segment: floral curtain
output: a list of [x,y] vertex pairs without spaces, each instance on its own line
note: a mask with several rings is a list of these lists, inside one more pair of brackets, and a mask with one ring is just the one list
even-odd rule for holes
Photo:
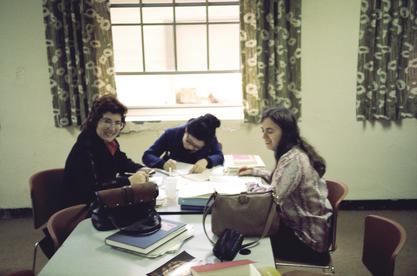
[[357,82],[357,99],[356,112],[357,120],[398,120],[409,117],[417,118],[417,2],[413,0],[362,0],[361,6]]
[[86,117],[92,102],[100,95],[116,93],[115,86],[112,39],[109,6],[108,0],[43,0],[43,7],[47,52],[54,121],[57,127],[63,127],[71,125],[80,125]]
[[282,105],[292,110],[296,117],[300,117],[301,99],[301,6],[301,0],[241,0],[240,11],[240,32],[244,105],[245,121],[254,123],[258,122],[264,108],[278,105]]

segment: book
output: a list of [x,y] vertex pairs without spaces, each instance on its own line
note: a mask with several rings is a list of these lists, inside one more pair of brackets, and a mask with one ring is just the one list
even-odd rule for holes
[[205,263],[204,262],[194,257],[187,252],[183,251],[176,256],[154,270],[146,274],[148,276],[178,276],[191,275],[190,267],[198,265]]
[[124,249],[142,254],[147,254],[153,250],[187,230],[185,223],[162,219],[161,224],[161,229],[154,233],[150,235],[144,236],[139,236],[127,234],[119,231],[105,238],[105,244],[109,245],[113,247]]
[[259,155],[243,154],[233,154],[229,155],[225,155],[224,158],[225,158],[224,165],[226,173],[232,174],[237,173],[239,168],[243,167],[254,168],[261,168],[265,167],[265,164]]
[[181,210],[190,211],[203,212],[205,210],[205,206],[189,205],[180,205],[180,208]]
[[178,197],[178,204],[181,205],[202,206],[200,207],[205,207],[208,200],[208,197],[206,196],[203,197]]
[[236,261],[223,262],[210,264],[199,265],[191,267],[191,272],[193,276],[215,276],[222,275],[245,276],[261,276],[261,274],[256,268],[253,261],[247,260],[240,260]]

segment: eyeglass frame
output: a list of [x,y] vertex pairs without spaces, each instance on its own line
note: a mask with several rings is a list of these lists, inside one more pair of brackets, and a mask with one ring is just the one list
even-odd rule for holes
[[[198,151],[202,149],[207,144],[204,141],[200,140],[199,140],[187,132],[187,131],[183,134],[187,137],[185,137],[185,141],[193,147],[193,150]],[[202,146],[198,146],[194,143],[195,142],[189,139],[190,136],[199,141],[202,141],[203,143],[203,145]]]
[[100,123],[104,124],[105,127],[110,128],[114,126],[120,129],[121,129],[125,126],[125,122],[119,121],[114,122],[112,119],[104,117],[102,117],[101,119],[100,117],[99,123]]

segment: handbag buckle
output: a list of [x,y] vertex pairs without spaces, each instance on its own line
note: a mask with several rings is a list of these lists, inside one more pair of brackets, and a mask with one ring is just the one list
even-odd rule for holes
[[249,197],[245,194],[241,194],[238,198],[238,202],[241,204],[247,204],[249,201]]

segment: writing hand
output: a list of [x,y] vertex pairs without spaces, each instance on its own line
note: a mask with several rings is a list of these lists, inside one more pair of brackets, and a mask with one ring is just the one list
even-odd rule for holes
[[189,173],[201,173],[207,168],[208,162],[206,159],[199,159],[190,170]]
[[163,168],[164,170],[169,172],[171,170],[169,169],[174,170],[176,169],[176,163],[177,163],[176,161],[172,159],[168,159],[163,166]]

